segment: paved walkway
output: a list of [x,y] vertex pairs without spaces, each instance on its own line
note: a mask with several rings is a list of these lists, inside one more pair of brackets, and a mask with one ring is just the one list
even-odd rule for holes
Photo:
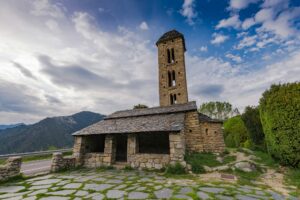
[[197,180],[189,179],[175,179],[167,178],[160,174],[152,172],[111,170],[104,171],[96,170],[82,170],[56,174],[45,175],[10,184],[0,186],[0,199],[9,199],[17,200],[21,199],[28,200],[33,200],[37,199],[46,200],[65,200],[72,199],[76,200],[85,199],[92,199],[96,200],[107,199],[215,199],[228,200],[235,199],[242,200],[271,199],[280,200],[290,198],[288,199],[296,200],[296,197],[286,197],[270,189],[256,187],[245,185],[236,185],[228,183],[204,183]]
[[48,172],[50,171],[51,163],[51,159],[47,160],[42,160],[27,162],[23,162],[21,168],[21,172],[25,175],[32,175],[44,172]]

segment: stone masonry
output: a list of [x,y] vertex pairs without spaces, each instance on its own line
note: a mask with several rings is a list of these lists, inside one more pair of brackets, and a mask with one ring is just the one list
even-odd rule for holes
[[203,134],[203,133],[201,130],[199,122],[197,110],[192,112],[187,112],[185,115],[185,134],[186,150],[190,152],[200,152],[204,151]]
[[225,146],[222,128],[222,124],[218,123],[206,122],[200,122],[201,131],[203,134],[204,142],[203,140],[204,151],[209,152],[213,152],[217,153],[224,152],[225,148]]
[[[166,41],[158,43],[157,42],[158,50],[159,76],[159,89],[160,105],[163,106],[171,105],[170,98],[170,94],[176,94],[177,103],[188,103],[188,96],[186,78],[185,61],[184,56],[185,48],[184,41],[183,37],[178,37],[171,40]],[[167,58],[167,50],[174,49],[175,58],[174,62],[168,63]],[[176,84],[169,87],[169,80],[168,72],[172,72],[174,69]]]
[[4,181],[10,178],[15,177],[19,175],[20,175],[20,171],[22,162],[22,158],[18,156],[19,157],[11,157],[7,159],[5,165],[0,165],[0,181]]
[[53,154],[51,168],[51,172],[57,172],[62,170],[74,168],[75,166],[75,157],[71,156],[65,157],[62,156],[64,155],[60,152],[58,152]]

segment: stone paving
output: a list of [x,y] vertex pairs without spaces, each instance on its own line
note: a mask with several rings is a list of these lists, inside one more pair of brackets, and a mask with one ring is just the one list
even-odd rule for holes
[[37,199],[46,200],[65,200],[72,199],[76,200],[85,199],[99,200],[104,199],[190,199],[196,199],[245,200],[253,200],[260,199],[265,200],[272,199],[279,200],[286,199],[297,200],[298,198],[291,196],[284,196],[277,192],[270,189],[266,189],[245,185],[237,185],[223,182],[217,183],[204,183],[195,179],[177,179],[167,178],[161,174],[153,172],[137,171],[107,170],[80,170],[54,174],[46,175],[33,178],[22,181],[0,185],[0,199],[13,200],[17,200],[21,199],[28,200],[33,200]]

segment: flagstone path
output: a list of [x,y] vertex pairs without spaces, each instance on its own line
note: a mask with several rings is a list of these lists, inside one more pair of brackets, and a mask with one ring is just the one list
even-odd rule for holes
[[109,199],[211,199],[230,200],[234,199],[241,200],[252,200],[261,199],[266,200],[271,199],[280,200],[285,199],[298,200],[300,199],[292,196],[285,196],[275,191],[261,187],[262,188],[246,185],[238,185],[224,182],[214,183],[202,182],[195,179],[180,179],[167,178],[161,174],[153,172],[137,171],[107,170],[79,170],[61,173],[45,175],[17,182],[0,185],[0,199],[13,200],[20,200],[18,199],[31,200],[39,199],[44,200],[71,200],[90,199],[94,200]]

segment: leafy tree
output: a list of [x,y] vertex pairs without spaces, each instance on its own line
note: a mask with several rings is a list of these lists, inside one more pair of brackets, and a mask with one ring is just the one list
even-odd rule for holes
[[212,102],[204,103],[200,106],[199,111],[200,112],[207,115],[212,118],[221,120],[225,120],[229,118],[230,117],[235,116],[239,114],[239,112],[237,108],[233,108],[231,104],[227,102],[223,102],[215,101],[217,102]]
[[241,117],[248,131],[250,140],[253,145],[264,149],[264,137],[265,137],[262,126],[258,107],[253,107],[247,106],[245,109],[245,110]]
[[141,109],[148,108],[148,106],[143,104],[136,104],[138,105],[134,105],[133,109]]
[[224,130],[225,142],[228,147],[238,147],[243,146],[243,144],[247,141],[248,137],[248,133],[244,123],[240,116],[235,116],[225,121],[224,126]]
[[300,168],[300,81],[295,83],[291,83],[275,85],[272,85],[270,89],[264,92],[260,102],[259,110],[263,129],[265,134],[265,138],[269,154],[278,159],[284,164]]

